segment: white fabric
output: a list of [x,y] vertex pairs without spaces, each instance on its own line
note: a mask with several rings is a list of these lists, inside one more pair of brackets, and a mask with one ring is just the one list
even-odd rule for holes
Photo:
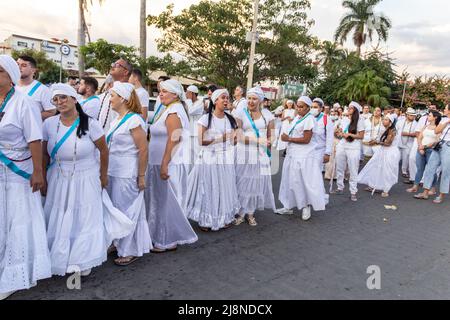
[[[226,133],[231,133],[233,129],[229,120],[227,116],[225,116],[221,119],[212,114],[210,126],[208,130],[208,123],[209,115],[205,113],[199,120],[197,124],[207,129],[204,136],[204,140],[213,140],[217,138],[221,137]],[[230,149],[231,147],[231,143],[228,139],[226,142],[222,142],[211,144],[207,146],[201,146],[200,149],[214,150],[218,152]]]
[[[56,107],[52,104],[51,100],[52,98],[52,94],[49,88],[42,84],[41,84],[34,94],[30,97],[33,102],[34,106],[37,107],[40,112],[54,110]],[[26,86],[22,86],[16,85],[15,89],[27,95],[34,87],[39,81],[34,80],[30,85]]]
[[191,153],[190,164],[193,164],[200,149],[198,138],[198,127],[197,125],[199,120],[203,114],[203,100],[198,100],[194,103],[192,103],[192,100],[188,100],[187,102],[189,114],[189,120],[190,124],[189,128],[190,134],[190,147]]
[[15,85],[17,85],[19,81],[21,76],[19,67],[18,67],[17,63],[11,56],[7,55],[0,55],[0,65],[8,74],[11,79],[11,82]]
[[[315,118],[317,125],[313,134],[313,139],[316,146],[316,152],[318,152],[318,158],[323,159],[324,154],[331,155],[333,147],[334,137],[334,125],[327,115],[323,115],[320,119]],[[324,124],[326,120],[326,125]]]
[[229,95],[229,94],[228,90],[224,89],[217,89],[212,93],[211,98],[212,103],[215,104],[217,100],[220,96],[224,94]]
[[412,108],[408,108],[406,112],[407,115],[417,115],[417,111],[416,110]]
[[398,181],[398,175],[400,156],[400,152],[397,145],[394,143],[390,146],[383,146],[375,152],[374,156],[371,159],[361,171],[358,176],[358,183],[367,185],[376,190],[380,190],[384,192],[389,192],[393,185],[395,185]]
[[169,92],[176,94],[182,102],[185,102],[187,99],[185,94],[184,89],[180,82],[177,82],[179,81],[172,79],[168,79],[170,80],[162,81],[160,84],[160,88],[168,91]]
[[[362,140],[358,139],[356,139],[351,142],[349,142],[345,139],[341,139],[340,144],[341,145],[348,149],[350,149],[361,150]],[[364,120],[360,118],[357,124],[357,133],[364,131],[365,131],[365,127]],[[351,122],[351,121],[348,117],[344,117],[341,122],[341,126],[344,130],[348,128]]]
[[[287,131],[288,135],[294,127],[294,129],[290,135],[290,137],[295,138],[304,138],[304,131],[315,131],[317,125],[315,120],[313,116],[309,116],[304,119],[300,124],[296,125],[296,122],[302,118],[299,114],[291,123],[289,128]],[[316,150],[316,145],[314,139],[312,138],[309,144],[300,144],[289,142],[287,148],[287,153],[293,156],[298,157],[302,157],[309,156],[313,155],[315,148]]]
[[150,97],[148,91],[142,87],[135,90],[139,99],[140,103],[143,108],[148,108],[149,106],[149,101]]
[[[31,100],[23,93],[16,91],[4,109],[5,114],[0,122],[0,149],[9,159],[20,160],[25,159],[32,156],[28,148],[28,143],[42,139],[42,124],[41,115],[38,109],[33,106]],[[33,170],[32,160],[22,161],[14,163],[22,170],[31,174]],[[16,175],[14,178],[20,181],[22,177]]]
[[[51,265],[46,236],[46,229],[39,191],[33,194],[29,181],[14,173],[0,162],[0,294],[16,290],[27,289],[36,285],[36,281],[51,277]],[[8,157],[14,159],[24,159],[31,155],[28,151],[18,152],[5,149],[6,144],[19,148],[26,147],[28,142],[42,139],[41,117],[38,111],[22,93],[16,92],[4,110],[5,114],[0,124],[0,150]],[[29,173],[33,172],[32,159],[15,164]]]
[[381,137],[386,129],[382,123],[382,119],[380,118],[379,122],[375,124],[375,118],[373,117],[364,122],[364,135],[362,148],[363,150],[363,154],[367,157],[371,157],[374,153],[380,146],[371,146],[367,145],[368,142],[373,141],[379,142]]
[[336,172],[337,186],[339,190],[344,190],[344,178],[346,169],[347,167],[350,174],[349,182],[349,186],[351,194],[356,194],[358,190],[357,187],[357,181],[359,168],[360,158],[360,150],[352,148],[346,148],[339,144],[336,148]]
[[73,87],[67,84],[61,83],[56,83],[51,86],[51,97],[53,98],[57,95],[66,95],[74,98],[78,100],[79,95]]
[[115,120],[118,116],[118,113],[112,109],[110,101],[111,95],[108,91],[99,96],[101,102],[100,107],[98,118],[97,118],[105,133],[109,132],[110,126],[111,126],[111,122]]
[[128,101],[129,100],[134,89],[134,85],[125,82],[115,81],[113,87],[109,90],[114,92],[124,99]]
[[282,122],[281,128],[278,139],[277,146],[277,150],[282,151],[280,150],[285,150],[287,147],[288,142],[281,141],[281,135],[284,133],[288,134],[289,133],[289,129],[294,118],[295,118],[296,111],[293,107],[292,109],[285,109],[283,112],[283,116],[281,117],[290,117],[292,120],[287,119]]
[[410,137],[402,136],[402,133],[412,134],[416,132],[417,121],[409,121],[405,118],[406,119],[399,120],[396,126],[397,131],[400,136],[399,139],[399,148],[406,148],[410,149],[412,146],[414,142],[415,137]]
[[240,98],[242,99],[236,100],[233,103],[233,108],[232,115],[235,116],[235,114],[239,113],[246,108],[247,108],[247,100],[244,98]]
[[439,141],[439,137],[435,134],[435,130],[434,129],[430,129],[426,128],[422,131],[423,138],[422,136],[422,144],[423,146],[430,145],[437,143]]
[[304,103],[310,107],[311,107],[312,103],[312,100],[307,96],[301,96],[298,100],[299,102],[303,102]]
[[351,103],[350,101],[349,107],[354,106],[352,107],[356,108],[358,113],[361,113],[362,109],[361,105],[358,103],[354,101],[352,101]]
[[312,101],[314,102],[318,102],[321,106],[322,108],[324,105],[324,101],[320,98],[316,98]]
[[[116,130],[110,139],[108,147],[109,147],[109,158],[108,175],[119,178],[123,178],[136,179],[138,175],[138,151],[130,131],[139,127],[145,132],[146,124],[138,114],[132,116]],[[121,120],[117,119],[112,122],[108,136],[117,127]]]
[[247,91],[247,97],[251,96],[251,95],[255,96],[261,101],[263,101],[265,97],[264,93],[260,87],[254,87]]
[[200,93],[199,92],[198,86],[197,88],[195,85],[191,85],[189,86],[188,86],[187,90],[185,90],[196,94]]
[[83,111],[89,116],[94,119],[97,119],[99,115],[100,107],[101,102],[99,98],[94,98],[87,101],[83,98],[84,103],[81,104]]

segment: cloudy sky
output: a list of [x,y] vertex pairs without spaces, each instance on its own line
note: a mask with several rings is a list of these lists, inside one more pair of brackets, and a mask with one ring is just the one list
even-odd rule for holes
[[[391,18],[393,25],[388,42],[382,44],[382,48],[392,54],[400,71],[404,69],[415,75],[428,75],[441,74],[450,75],[450,0],[385,0],[375,9]],[[57,37],[69,39],[72,43],[76,43],[77,15],[77,0],[42,0],[38,1],[20,0],[9,1],[5,0],[0,0],[0,9],[2,16],[0,27],[0,40],[4,39],[13,33],[45,38]],[[138,46],[139,24],[139,0],[105,0],[101,8],[96,0],[90,12],[91,32],[92,39],[104,38],[108,41]],[[312,6],[309,16],[316,22],[311,32],[322,39],[331,40],[340,19],[344,13],[340,0],[311,0]],[[200,0],[148,0],[147,8],[148,14],[157,14],[163,11],[168,4],[174,3],[176,13]],[[154,40],[159,34],[156,30],[149,28],[148,33],[148,51],[152,54],[157,53],[156,46]],[[349,41],[348,46],[353,48]]]

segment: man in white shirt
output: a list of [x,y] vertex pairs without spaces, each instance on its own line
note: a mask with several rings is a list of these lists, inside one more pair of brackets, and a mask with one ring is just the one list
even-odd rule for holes
[[368,120],[373,115],[370,112],[370,106],[366,105],[363,107],[363,111],[361,115],[361,116],[364,120]]
[[318,160],[321,164],[322,170],[323,172],[325,168],[323,165],[329,162],[333,147],[334,137],[334,126],[332,122],[327,115],[323,113],[324,104],[323,100],[319,98],[314,98],[310,112],[314,117],[316,121],[317,125],[313,132],[313,139],[315,143],[316,147],[315,149],[317,154]]
[[409,177],[409,158],[414,142],[416,135],[416,131],[417,121],[415,120],[417,113],[414,109],[408,108],[406,113],[406,117],[401,119],[397,123],[396,128],[398,135],[398,146],[401,153],[402,169],[402,174],[405,178]]
[[242,87],[238,86],[235,88],[234,95],[235,100],[234,100],[232,105],[233,105],[232,115],[239,114],[246,108],[247,108],[247,101],[244,96],[244,90]]
[[31,99],[36,107],[40,109],[42,120],[44,120],[56,114],[56,108],[51,102],[51,93],[49,89],[44,85],[40,82],[34,79],[37,71],[37,63],[35,59],[29,56],[22,55],[18,58],[17,62],[19,66],[21,74],[21,78],[19,82],[15,88],[20,91],[28,95]]
[[199,150],[198,133],[198,128],[197,124],[198,120],[202,117],[204,110],[203,101],[198,99],[199,90],[196,86],[192,85],[187,88],[186,93],[187,101],[186,101],[189,113],[190,128],[191,144],[191,163],[193,165]]
[[[98,119],[106,134],[109,131],[111,122],[117,118],[118,114],[111,108],[110,99],[111,96],[109,91],[105,91],[100,97],[101,104]],[[110,75],[113,77],[114,81],[119,81],[124,83],[128,83],[132,71],[132,67],[130,63],[125,60],[121,58],[115,62],[111,65]]]
[[142,115],[145,121],[147,121],[148,115],[149,100],[150,98],[148,91],[143,87],[142,83],[143,75],[140,69],[134,68],[136,69],[133,69],[130,77],[129,82],[134,85],[136,93],[137,93],[140,103],[142,107]]
[[80,86],[77,93],[81,95],[81,98],[79,102],[82,107],[83,111],[91,117],[97,119],[99,114],[100,108],[100,100],[96,93],[98,89],[98,82],[95,78],[89,77],[84,77],[81,79]]

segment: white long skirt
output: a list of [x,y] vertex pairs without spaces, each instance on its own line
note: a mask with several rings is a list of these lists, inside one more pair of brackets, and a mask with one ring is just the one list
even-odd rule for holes
[[188,165],[169,165],[169,174],[170,178],[166,181],[162,180],[160,176],[161,165],[153,165],[149,164],[147,174],[147,186],[145,194],[147,215],[147,219],[151,236],[154,246],[160,249],[169,249],[177,245],[190,244],[196,242],[198,238],[191,226],[185,215],[185,208],[187,188]]
[[[48,171],[48,190],[44,210],[47,222],[47,235],[50,251],[53,274],[62,276],[71,271],[84,271],[100,265],[107,260],[107,249],[113,238],[127,236],[131,231],[132,222],[116,209],[104,206],[104,197],[108,195],[102,191],[98,166],[89,162],[77,165],[77,169],[73,177],[69,178],[73,169],[71,164],[62,165],[62,171],[56,164]],[[115,216],[120,217],[124,231],[119,230],[121,226],[114,223]]]
[[237,149],[238,154],[236,168],[236,177],[237,191],[240,204],[240,214],[255,213],[256,210],[270,209],[275,210],[275,203],[272,185],[271,168],[270,159],[267,154],[265,154],[263,150],[247,146],[243,146],[239,145]]
[[36,285],[37,281],[51,277],[51,265],[47,242],[44,218],[39,191],[33,194],[29,181],[17,175],[0,163],[0,293],[4,293],[17,290],[28,289]]
[[152,247],[152,243],[147,220],[144,196],[144,192],[139,190],[136,178],[121,178],[109,176],[109,183],[107,189],[113,205],[127,216],[133,223],[133,231],[126,237],[118,240],[114,240],[114,244],[117,249],[118,255],[120,257],[126,257],[131,256],[140,257],[149,252]]
[[235,154],[233,147],[224,152],[213,152],[203,147],[198,156],[195,165],[189,176],[188,192],[188,201],[186,210],[188,218],[198,223],[201,227],[210,228],[215,231],[224,227],[234,221],[236,215],[239,211],[240,206],[236,186],[236,174],[234,160]]
[[400,152],[397,146],[389,146],[387,147],[383,146],[376,149],[374,155],[358,175],[358,183],[367,185],[372,188],[377,190],[381,190],[388,193],[394,184],[395,185],[398,181],[399,168],[400,156]]
[[304,157],[296,156],[289,152],[284,162],[279,194],[279,199],[285,208],[292,209],[296,207],[301,210],[309,205],[313,207],[314,211],[323,211],[328,203],[329,197],[326,193],[322,176],[321,168],[314,154]]

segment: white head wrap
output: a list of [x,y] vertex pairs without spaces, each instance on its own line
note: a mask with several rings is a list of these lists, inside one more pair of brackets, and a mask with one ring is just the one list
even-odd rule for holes
[[312,101],[314,102],[318,102],[321,106],[322,107],[324,107],[324,101],[320,98],[316,98]]
[[160,88],[163,89],[167,90],[167,91],[175,94],[179,97],[182,102],[186,102],[187,99],[185,94],[184,89],[180,82],[177,82],[179,81],[173,79],[169,79],[160,83]]
[[333,106],[333,108],[337,109],[341,107],[339,103],[335,103]]
[[352,107],[356,108],[359,113],[362,111],[362,108],[360,104],[354,101],[352,101],[349,105],[349,107],[354,106]]
[[212,100],[213,104],[215,104],[218,98],[223,94],[227,94],[229,97],[229,93],[227,89],[218,89],[214,91],[211,97],[211,102]]
[[288,100],[287,99],[286,104],[294,104],[294,101],[292,100]]
[[310,108],[312,104],[312,100],[307,96],[302,96],[297,100],[306,104],[307,104]]
[[248,90],[247,95],[247,97],[251,95],[257,96],[260,101],[263,101],[265,97],[264,93],[260,87],[255,87]]
[[392,122],[390,123],[394,123],[395,122],[397,117],[393,114],[388,114],[390,115],[386,115],[385,118],[387,118]]
[[0,55],[0,65],[9,75],[13,84],[16,85],[19,81],[21,76],[19,67],[18,67],[17,63],[13,58],[8,55]]
[[109,90],[113,91],[124,99],[128,101],[129,100],[134,89],[134,87],[132,84],[118,81],[115,81],[113,87]]
[[194,85],[190,85],[190,87],[189,85],[186,91],[190,91],[190,92],[198,94],[199,92],[199,91],[198,87]]
[[51,86],[52,99],[53,98],[57,95],[66,95],[72,97],[76,99],[78,95],[77,94],[76,90],[71,86],[67,84],[62,83],[58,83]]

